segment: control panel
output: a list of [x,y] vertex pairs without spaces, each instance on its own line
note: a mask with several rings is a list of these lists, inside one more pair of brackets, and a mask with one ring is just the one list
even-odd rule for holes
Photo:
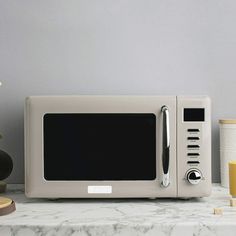
[[177,100],[177,148],[178,182],[178,196],[188,196],[207,195],[211,188],[211,129],[210,106],[210,98],[202,96],[204,97],[178,97]]
[[[194,168],[198,168],[201,158],[200,154],[201,150],[201,125],[198,124],[199,121],[195,121],[200,117],[195,113],[197,112],[191,112],[188,114],[190,117],[192,121],[193,119],[192,124],[193,122],[195,123],[196,122],[195,126],[192,128],[187,128],[186,133],[186,138],[187,142],[186,149],[187,166],[189,166],[189,168]],[[191,169],[187,172],[186,177],[190,184],[193,184],[192,180],[191,182],[190,180],[192,171]],[[199,174],[198,178],[202,179],[201,178],[201,172],[196,169],[195,172],[197,171]],[[202,117],[201,122],[204,122],[204,118],[203,119]],[[200,182],[198,181],[193,183],[196,184]],[[185,117],[184,118],[184,122],[186,122]],[[203,110],[203,115],[204,113],[204,109],[200,109]],[[199,110],[199,109],[200,108],[196,109]]]

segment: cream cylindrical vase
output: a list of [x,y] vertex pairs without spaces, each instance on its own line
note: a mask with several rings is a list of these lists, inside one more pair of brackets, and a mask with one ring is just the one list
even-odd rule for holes
[[236,119],[221,119],[223,120],[219,120],[220,126],[220,161],[221,169],[220,167],[221,177],[221,185],[228,188],[229,186],[229,170],[228,163],[231,161],[236,161]]

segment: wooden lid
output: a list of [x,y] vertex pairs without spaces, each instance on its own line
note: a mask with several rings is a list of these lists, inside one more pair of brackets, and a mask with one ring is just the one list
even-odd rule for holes
[[12,203],[12,200],[10,198],[0,197],[0,209],[8,206]]
[[236,119],[220,119],[219,122],[221,124],[236,124]]
[[11,213],[15,211],[16,207],[15,209],[15,204],[13,200],[9,198],[1,197],[0,198],[0,216],[6,215]]

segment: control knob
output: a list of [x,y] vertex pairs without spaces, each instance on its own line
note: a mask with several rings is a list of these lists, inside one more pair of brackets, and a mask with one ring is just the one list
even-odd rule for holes
[[187,179],[189,183],[195,185],[199,183],[202,177],[200,172],[197,170],[190,170],[187,174]]

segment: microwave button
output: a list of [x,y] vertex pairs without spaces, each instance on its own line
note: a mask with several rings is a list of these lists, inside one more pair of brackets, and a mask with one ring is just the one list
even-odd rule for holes
[[197,165],[201,163],[198,161],[188,161],[187,164],[193,165]]
[[191,140],[199,140],[201,138],[197,137],[189,137],[186,139]]
[[199,132],[201,130],[197,129],[189,129],[186,131],[191,132]]
[[196,149],[201,147],[198,145],[187,145],[187,148],[191,149],[195,149],[196,147]]
[[199,156],[201,154],[197,153],[187,153],[187,156]]

